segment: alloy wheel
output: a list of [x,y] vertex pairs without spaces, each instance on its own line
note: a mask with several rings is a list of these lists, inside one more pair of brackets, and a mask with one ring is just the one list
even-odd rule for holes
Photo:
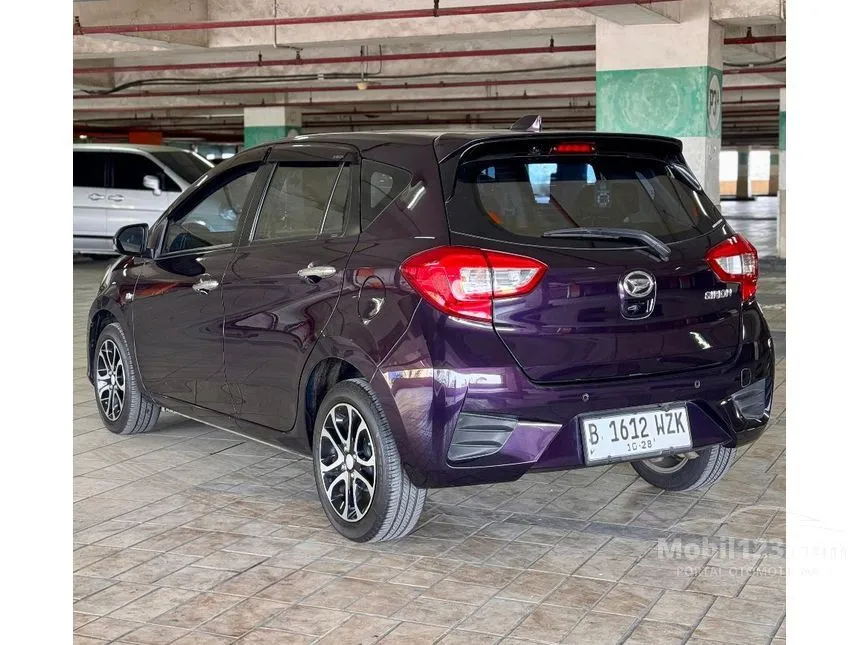
[[321,430],[318,463],[327,499],[336,513],[346,522],[357,522],[363,518],[370,508],[374,496],[377,472],[376,453],[371,434],[365,421],[357,409],[348,403],[339,403],[331,408]]
[[108,337],[102,344],[98,352],[96,368],[96,376],[97,396],[102,411],[110,421],[116,421],[122,413],[125,397],[126,374],[123,361],[118,346]]

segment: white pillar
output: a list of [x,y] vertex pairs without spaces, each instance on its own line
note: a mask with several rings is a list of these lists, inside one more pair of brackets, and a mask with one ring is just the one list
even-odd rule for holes
[[246,107],[244,111],[244,144],[246,148],[277,139],[289,138],[301,133],[301,111],[296,109],[281,107]]
[[779,188],[778,192],[779,202],[778,228],[777,255],[782,258],[786,258],[786,92],[784,87],[780,91],[779,136]]
[[768,186],[768,196],[777,196],[779,187],[779,170],[780,166],[779,159],[779,149],[773,149],[769,151],[770,157],[769,179]]
[[722,63],[723,28],[710,20],[710,0],[682,0],[680,7],[681,23],[634,25],[621,25],[598,18],[596,22],[596,59],[597,127],[598,131],[648,133],[676,137],[682,140],[686,160],[715,204],[719,204],[719,154],[721,145]]
[[741,200],[748,200],[750,196],[749,161],[750,149],[746,147],[738,149],[738,165],[736,187],[736,199]]

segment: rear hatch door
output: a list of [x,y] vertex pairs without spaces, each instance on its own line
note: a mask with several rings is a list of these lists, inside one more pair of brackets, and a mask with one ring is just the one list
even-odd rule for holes
[[486,248],[535,258],[548,266],[540,285],[524,296],[494,300],[493,327],[530,379],[541,382],[566,382],[674,372],[710,366],[730,361],[740,346],[742,300],[738,285],[721,282],[705,261],[706,252],[732,233],[685,165],[679,147],[636,140],[628,145],[623,138],[582,140],[541,135],[519,140],[492,141],[476,145],[457,159],[456,178],[447,205],[453,244]]

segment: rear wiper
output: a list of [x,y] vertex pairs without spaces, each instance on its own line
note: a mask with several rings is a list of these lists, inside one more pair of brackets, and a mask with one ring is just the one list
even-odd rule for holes
[[635,241],[646,245],[658,256],[661,261],[668,261],[672,250],[665,244],[647,232],[638,230],[618,228],[600,227],[582,227],[580,228],[570,228],[551,230],[541,234],[545,238],[567,238],[601,240]]

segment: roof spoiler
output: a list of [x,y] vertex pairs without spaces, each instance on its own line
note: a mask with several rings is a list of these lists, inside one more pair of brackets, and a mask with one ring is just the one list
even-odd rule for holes
[[527,115],[517,120],[510,128],[510,130],[517,131],[540,132],[542,124],[542,119],[540,115]]

